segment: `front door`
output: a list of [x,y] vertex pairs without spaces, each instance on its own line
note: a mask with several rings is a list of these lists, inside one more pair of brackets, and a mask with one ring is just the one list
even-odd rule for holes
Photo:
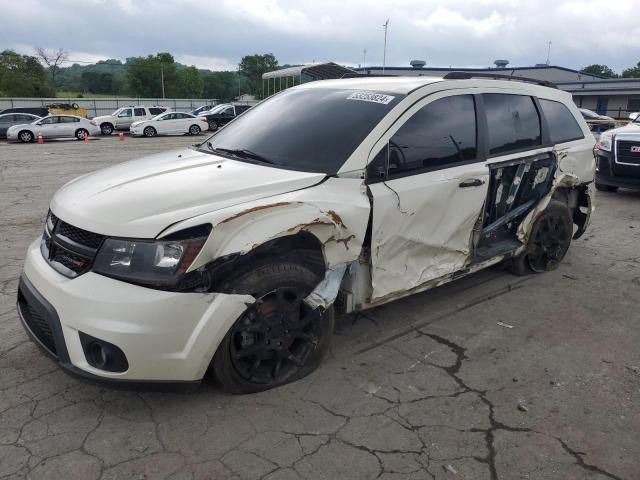
[[128,129],[133,122],[133,108],[125,108],[119,112],[116,118],[116,128],[121,130]]
[[447,276],[465,267],[472,255],[472,234],[480,216],[486,196],[489,174],[477,132],[475,95],[438,93],[422,100],[408,110],[381,139],[373,150],[378,153],[368,167],[368,182],[373,201],[372,238],[371,254],[373,291],[372,300],[403,292]]

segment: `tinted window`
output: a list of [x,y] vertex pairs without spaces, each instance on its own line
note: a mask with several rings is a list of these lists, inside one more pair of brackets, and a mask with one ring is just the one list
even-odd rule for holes
[[79,118],[69,117],[59,117],[59,119],[58,123],[70,123],[79,122],[80,120]]
[[126,110],[122,110],[118,115],[118,117],[122,118],[123,117],[131,117],[132,115],[132,110],[130,109],[124,109]]
[[15,115],[17,121],[30,122],[32,122],[37,119],[36,118],[28,115]]
[[134,115],[137,116],[144,116],[146,115],[145,110],[144,108],[135,108],[134,111]]
[[155,108],[149,108],[149,112],[154,115],[157,115],[165,111],[167,109],[163,108],[157,108],[153,107]]
[[585,138],[582,130],[571,113],[566,106],[559,102],[541,99],[539,99],[540,105],[548,126],[551,143],[558,143]]
[[[297,89],[286,90],[251,108],[204,142],[202,150],[208,152],[216,148],[248,151],[265,158],[277,166],[297,170],[335,174],[356,148],[380,121],[404,96],[400,95],[373,95],[352,90],[321,88]],[[247,157],[245,161],[253,161]]]
[[474,160],[477,155],[475,102],[471,95],[460,95],[437,100],[425,106],[409,119],[392,137],[388,146],[388,175],[441,167],[452,164]]
[[488,125],[490,154],[499,154],[534,147],[541,144],[541,135],[540,120],[533,99],[528,96],[500,94],[484,94],[484,100]]
[[42,125],[54,124],[58,122],[58,117],[48,117],[44,119],[39,123]]

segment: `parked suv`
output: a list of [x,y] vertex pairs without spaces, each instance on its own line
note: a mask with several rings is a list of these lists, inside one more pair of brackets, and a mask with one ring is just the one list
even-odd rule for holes
[[207,119],[210,131],[215,131],[219,128],[225,125],[252,107],[251,105],[220,105],[216,107],[209,113],[200,116],[204,116]]
[[85,377],[122,382],[198,382],[208,370],[231,392],[256,392],[298,379],[315,369],[331,341],[335,312],[357,312],[446,283],[503,261],[517,274],[542,273],[557,267],[572,242],[585,232],[591,212],[595,166],[593,155],[594,138],[567,92],[522,82],[460,77],[456,79],[421,77],[358,78],[312,82],[290,88],[260,103],[198,146],[115,165],[68,182],[52,198],[43,233],[29,248],[18,290],[18,308],[26,331],[64,368]]
[[103,135],[110,135],[115,130],[129,130],[132,123],[146,119],[150,119],[161,113],[167,111],[167,108],[158,106],[149,107],[141,106],[130,106],[120,108],[110,115],[94,117],[93,119],[100,128]]
[[602,133],[596,150],[596,189],[603,191],[614,192],[621,188],[640,190],[640,117],[636,117],[632,122],[622,127],[609,130]]

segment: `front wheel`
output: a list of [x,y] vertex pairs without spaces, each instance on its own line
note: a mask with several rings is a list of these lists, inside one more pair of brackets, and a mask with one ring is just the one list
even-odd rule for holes
[[149,126],[145,128],[144,127],[143,133],[145,137],[152,137],[156,135],[157,133],[155,129],[153,127]]
[[200,134],[201,130],[199,126],[195,125],[192,125],[189,129],[189,134],[192,135],[196,135]]
[[541,273],[555,269],[563,259],[570,245],[573,232],[573,222],[570,210],[565,203],[552,199],[547,207],[534,222],[525,251],[514,259],[510,270],[517,275],[525,275],[531,273]]
[[29,143],[33,141],[34,139],[34,135],[30,132],[25,130],[25,131],[20,132],[18,136],[19,140],[24,143]]
[[78,129],[75,133],[75,137],[79,140],[84,140],[86,136],[87,138],[89,135],[88,131],[84,129]]
[[102,135],[108,136],[111,135],[114,130],[114,128],[111,124],[107,123],[103,123],[100,127]]
[[251,393],[266,390],[301,378],[312,372],[319,364],[329,345],[334,325],[333,307],[327,310],[309,308],[303,301],[321,279],[305,266],[286,261],[266,261],[236,276],[231,282],[231,292],[252,294],[258,301],[246,310],[236,321],[227,333],[217,350],[212,361],[213,373],[224,388],[233,393]]
[[211,131],[216,131],[219,127],[217,122],[216,121],[212,121],[208,123],[210,132]]

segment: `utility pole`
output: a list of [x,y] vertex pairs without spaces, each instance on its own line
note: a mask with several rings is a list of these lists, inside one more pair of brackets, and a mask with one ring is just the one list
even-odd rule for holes
[[548,43],[548,52],[546,62],[547,67],[549,64],[550,66],[550,52],[552,43],[550,40]]
[[363,70],[366,66],[366,55],[367,51],[365,48],[363,51],[363,65],[362,63]]
[[384,76],[386,63],[386,58],[387,38],[387,32],[389,21],[387,18],[386,22],[382,26],[384,29],[384,40],[383,61],[383,65],[382,72]]
[[165,90],[164,81],[163,68],[163,64],[161,60],[161,78],[162,94],[162,98],[165,99]]

